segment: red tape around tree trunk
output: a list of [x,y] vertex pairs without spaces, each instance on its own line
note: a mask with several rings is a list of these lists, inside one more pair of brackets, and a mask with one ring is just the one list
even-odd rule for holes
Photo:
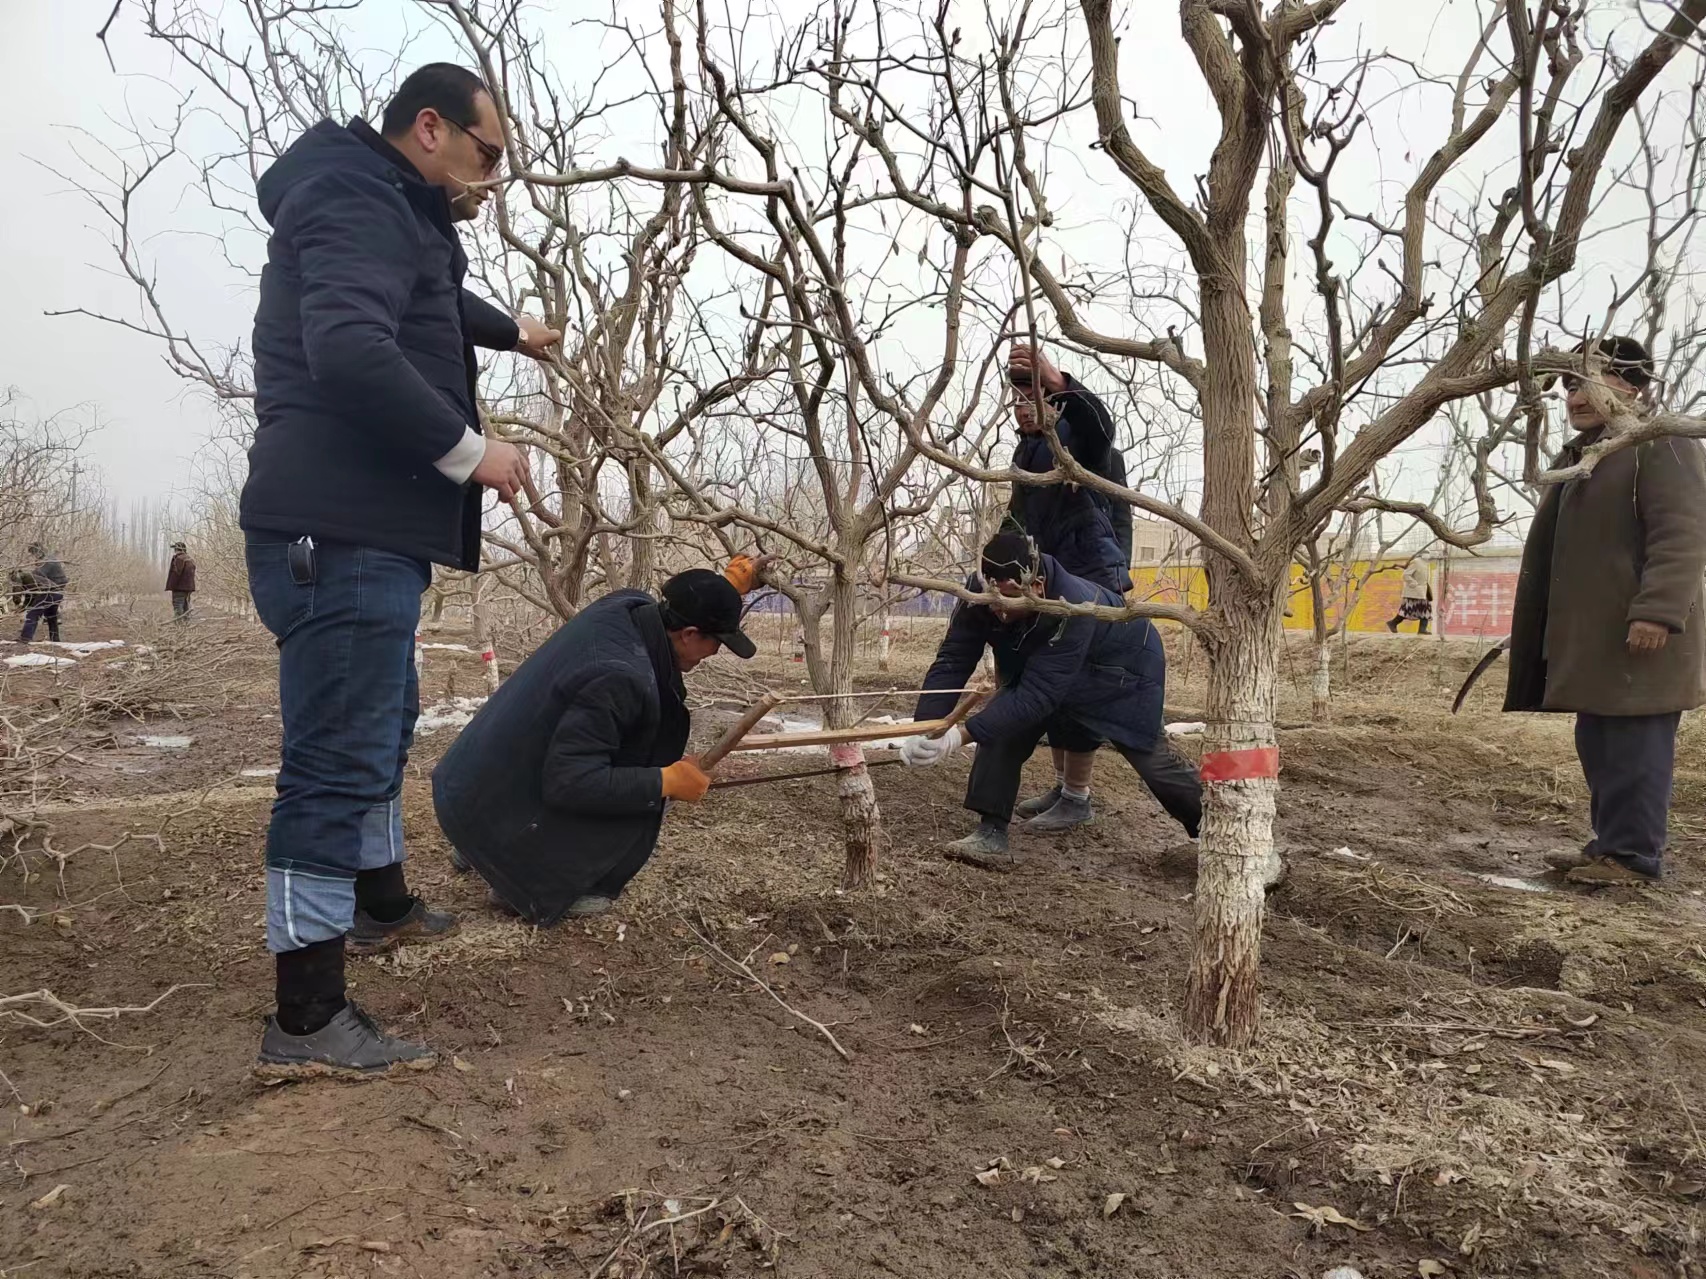
[[1278,778],[1279,769],[1279,751],[1277,746],[1204,753],[1199,768],[1200,779],[1205,782],[1226,782],[1242,780]]

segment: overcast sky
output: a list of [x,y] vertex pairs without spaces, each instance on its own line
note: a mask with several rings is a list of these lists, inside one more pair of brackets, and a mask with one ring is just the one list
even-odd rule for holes
[[[115,75],[95,35],[113,0],[0,0],[0,154],[14,178],[12,199],[0,204],[0,386],[16,386],[42,414],[84,407],[103,424],[91,448],[109,493],[122,502],[180,491],[188,482],[190,460],[217,423],[213,406],[164,365],[158,342],[82,317],[46,318],[44,312],[80,306],[135,317],[136,289],[114,273],[109,230],[80,193],[38,165],[82,173],[74,148],[94,156],[86,135],[120,143],[127,114],[158,120],[188,80],[127,18],[116,27],[112,51],[124,75]],[[1132,0],[1123,57],[1124,86],[1148,119],[1133,122],[1139,140],[1187,192],[1212,143],[1212,108],[1178,35],[1173,0]],[[246,337],[253,305],[248,279],[225,262],[178,178],[151,191],[137,218],[152,233],[145,250],[159,268],[163,295],[175,319],[214,343]],[[1479,25],[1479,6],[1464,0],[1406,4],[1360,0],[1349,7],[1344,34],[1366,47],[1392,49],[1453,77]],[[1108,236],[1118,206],[1132,194],[1101,155],[1075,145],[1055,149],[1049,189],[1063,228],[1077,223],[1080,236]],[[1440,137],[1437,113],[1420,109],[1393,118],[1380,145],[1347,157],[1344,190],[1399,190]],[[389,32],[421,26],[412,0],[367,0],[360,19],[366,35],[382,48]],[[559,70],[573,83],[579,74],[569,58],[585,58],[588,78],[603,62],[583,30],[551,42]],[[608,2],[541,6],[556,37],[576,11],[608,15]],[[625,153],[624,139],[605,139],[598,159]],[[806,0],[777,0],[772,10],[808,12]],[[1294,244],[1294,268],[1309,270],[1301,235]],[[1158,235],[1156,253],[1177,252]],[[1165,27],[1146,27],[1150,11]],[[1086,118],[1072,128],[1094,130]]]

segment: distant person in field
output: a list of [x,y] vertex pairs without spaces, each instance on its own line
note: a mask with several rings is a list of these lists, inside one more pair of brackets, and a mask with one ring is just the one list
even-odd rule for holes
[[667,580],[658,599],[641,590],[615,590],[582,609],[521,664],[467,725],[432,773],[435,810],[459,868],[476,870],[491,888],[494,903],[540,926],[605,913],[653,854],[668,803],[701,801],[710,779],[685,752],[690,725],[682,676],[723,648],[746,660],[757,650],[740,628],[743,594],[753,589],[764,562],[737,556],[721,576],[707,569],[688,570]]
[[259,210],[272,227],[253,333],[257,422],[240,509],[250,587],[259,617],[277,639],[283,744],[277,792],[267,836],[267,944],[276,957],[277,1011],[265,1027],[256,1070],[267,1079],[324,1074],[364,1077],[435,1064],[433,1050],[389,1035],[345,997],[345,950],[366,954],[449,936],[458,922],[411,894],[404,873],[402,783],[420,702],[412,644],[433,562],[468,571],[478,568],[485,491],[507,502],[528,478],[520,450],[480,433],[474,347],[515,351],[544,360],[561,335],[533,320],[513,318],[462,289],[468,262],[456,226],[478,216],[503,159],[504,131],[494,99],[476,74],[441,62],[417,69],[399,86],[377,131],[362,120],[318,122],[258,179]]
[[[1195,769],[1171,751],[1161,727],[1167,659],[1159,635],[1148,620],[1107,622],[1088,617],[1063,617],[1017,608],[960,602],[923,685],[930,690],[916,704],[915,720],[948,716],[988,649],[993,651],[1000,689],[978,712],[937,740],[915,735],[902,744],[902,760],[915,767],[939,764],[969,741],[977,745],[964,806],[980,816],[976,831],[948,845],[948,857],[987,869],[1006,871],[1021,860],[1010,848],[1008,829],[1024,765],[1044,737],[1057,732],[1092,749],[1105,740],[1125,757],[1169,814],[1195,839],[1201,819],[1202,789]],[[1071,574],[1023,533],[1000,532],[982,551],[981,573],[967,580],[968,589],[1006,596],[1121,606],[1121,595]]]
[[[1054,454],[1044,428],[1051,423],[1061,444],[1084,469],[1124,485],[1127,473],[1112,417],[1104,403],[1076,379],[1058,369],[1041,350],[1028,343],[1015,343],[1009,351],[1008,378],[1014,397],[1014,419],[1019,432],[1012,463],[1015,469],[1039,474],[1055,468]],[[1009,512],[1010,520],[1068,573],[1120,595],[1131,589],[1132,520],[1130,506],[1075,484],[1037,486],[1014,483]],[[1057,834],[1093,820],[1090,792],[1096,744],[1060,728],[1049,734],[1056,777],[1053,788],[1018,804],[1014,811],[1033,833]]]
[[191,606],[191,598],[196,590],[196,563],[188,554],[186,544],[181,540],[172,545],[173,554],[168,570],[165,588],[171,595],[174,621],[187,619]]
[[[1547,858],[1575,883],[1638,884],[1659,879],[1667,843],[1677,732],[1681,713],[1706,703],[1706,622],[1703,616],[1703,573],[1706,569],[1706,451],[1698,440],[1666,436],[1603,456],[1588,477],[1548,488],[1537,509],[1524,548],[1509,639],[1510,665],[1505,711],[1574,712],[1577,751],[1589,790],[1593,837],[1582,851]],[[1653,362],[1642,345],[1630,337],[1614,337],[1594,344],[1608,363],[1597,382],[1617,399],[1636,402],[1653,381]],[[1577,431],[1553,466],[1573,465],[1605,433],[1607,422],[1589,401],[1587,382],[1578,374],[1563,377],[1570,425]]]
[[1412,620],[1418,623],[1417,635],[1428,635],[1433,611],[1429,564],[1419,556],[1409,561],[1403,571],[1399,612],[1387,622],[1387,629],[1395,634],[1400,624]]
[[19,582],[24,588],[24,618],[19,638],[20,643],[33,642],[39,622],[45,621],[50,642],[61,641],[60,611],[68,581],[66,570],[58,558],[50,555],[45,545],[38,542],[28,545],[27,552],[30,561],[20,572]]

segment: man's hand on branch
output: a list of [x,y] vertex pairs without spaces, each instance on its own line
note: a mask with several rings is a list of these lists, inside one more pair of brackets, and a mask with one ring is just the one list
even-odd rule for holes
[[962,746],[966,739],[963,729],[958,725],[954,725],[942,737],[934,739],[921,735],[906,738],[901,747],[901,758],[906,765],[916,767],[934,766],[948,758]]
[[551,357],[551,349],[560,343],[562,336],[561,331],[549,327],[542,322],[526,315],[516,317],[521,334],[515,350],[536,360],[545,361]]
[[529,467],[524,453],[513,444],[487,436],[483,458],[471,475],[473,482],[496,490],[501,501],[507,503],[523,490],[524,483],[529,475]]
[[1664,648],[1668,640],[1669,632],[1667,626],[1644,621],[1635,621],[1630,623],[1626,642],[1629,653],[1638,655],[1643,653],[1656,652]]
[[1067,388],[1065,377],[1039,348],[1029,343],[1015,342],[1010,350],[1008,366],[1009,381],[1019,386],[1032,382],[1040,384],[1043,393],[1050,396],[1063,393]]

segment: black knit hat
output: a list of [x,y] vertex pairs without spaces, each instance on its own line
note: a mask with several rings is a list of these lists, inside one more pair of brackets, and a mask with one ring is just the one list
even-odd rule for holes
[[663,602],[674,620],[714,637],[738,657],[748,660],[756,654],[756,644],[740,630],[742,600],[740,592],[723,576],[707,569],[691,569],[670,578],[662,588]]
[[1035,542],[1022,531],[1000,531],[983,549],[981,563],[982,576],[989,582],[1015,582],[1026,585],[1039,573],[1040,559]]
[[[1654,362],[1644,346],[1636,339],[1626,336],[1610,336],[1603,339],[1586,339],[1574,349],[1574,354],[1585,354],[1591,351],[1607,358],[1606,372],[1617,376],[1637,390],[1645,389],[1654,378]],[[1556,375],[1545,382],[1545,389],[1550,389],[1557,380]]]

